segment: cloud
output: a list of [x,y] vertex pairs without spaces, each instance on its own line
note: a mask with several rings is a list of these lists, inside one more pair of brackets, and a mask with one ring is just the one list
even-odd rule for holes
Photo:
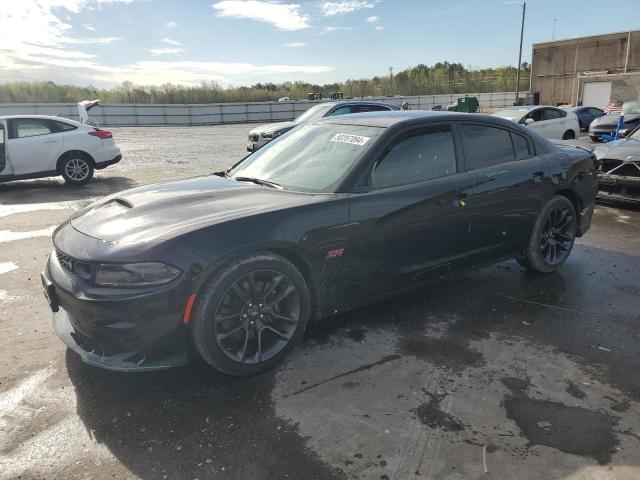
[[247,0],[224,0],[219,2],[212,4],[212,8],[217,11],[218,17],[237,18],[248,19],[268,23],[281,30],[287,30],[291,31],[304,29],[309,27],[310,17],[301,13],[299,4],[290,4],[279,1]]
[[380,31],[385,31],[386,29],[385,27],[379,26],[374,26],[375,30]]
[[[136,84],[159,85],[169,82],[179,84],[197,84],[203,81],[217,81],[221,83],[246,84],[257,81],[285,81],[296,75],[314,75],[332,71],[331,67],[324,65],[260,65],[245,63],[201,62],[173,59],[169,56],[181,53],[182,47],[166,41],[149,51],[149,60],[130,62],[126,64],[106,65],[94,54],[80,50],[88,45],[109,44],[118,41],[121,37],[83,37],[74,33],[74,29],[66,19],[68,13],[78,13],[96,4],[96,0],[22,0],[5,3],[0,11],[0,30],[3,34],[3,40],[0,44],[0,78],[4,81],[27,80],[51,80],[57,83],[88,84],[99,86],[112,86],[127,80]],[[105,7],[116,0],[101,2]],[[165,40],[177,41],[166,36]],[[159,59],[150,59],[153,54]]]
[[371,16],[366,19],[366,21],[369,23],[375,23],[379,21],[379,17],[375,16]]
[[149,51],[153,56],[166,55],[176,55],[184,52],[183,48],[175,47],[173,48],[157,48],[149,49]]
[[282,45],[289,48],[299,48],[307,46],[308,44],[304,42],[292,42],[290,43],[286,43]]
[[166,37],[161,40],[160,41],[167,44],[175,46],[183,46],[183,43],[180,42],[172,39],[168,37]]
[[94,27],[90,25],[84,25],[83,27],[87,30],[92,31],[96,31],[95,27]]
[[168,21],[170,22],[166,22],[165,25],[168,28],[175,28],[177,25],[177,23],[172,21]]
[[321,9],[324,16],[334,16],[349,13],[363,9],[370,9],[376,6],[377,1],[355,0],[344,0],[340,1],[326,1],[321,4]]
[[319,34],[318,32],[318,36],[323,36],[329,33],[339,31],[352,31],[357,29],[354,27],[344,27],[328,26],[323,29]]

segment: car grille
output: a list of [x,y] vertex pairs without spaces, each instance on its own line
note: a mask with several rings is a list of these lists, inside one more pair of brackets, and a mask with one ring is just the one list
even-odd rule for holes
[[614,159],[602,159],[600,162],[600,174],[605,175],[614,175],[634,177],[640,177],[640,161],[625,161]]
[[57,250],[56,251],[56,256],[59,263],[64,269],[73,274],[75,270],[75,260],[71,257]]
[[249,141],[254,142],[258,142],[259,140],[259,134],[249,134],[249,138],[248,136]]

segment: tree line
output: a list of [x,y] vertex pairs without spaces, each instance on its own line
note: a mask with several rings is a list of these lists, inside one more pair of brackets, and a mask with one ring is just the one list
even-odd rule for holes
[[[52,82],[10,82],[0,84],[0,103],[68,103],[88,99],[100,98],[103,103],[184,104],[232,102],[273,101],[283,97],[293,99],[306,99],[309,93],[316,92],[327,98],[333,92],[342,92],[345,97],[360,97],[400,95],[404,96],[461,93],[484,93],[516,90],[516,68],[511,66],[475,70],[466,68],[460,63],[439,62],[432,66],[421,64],[390,75],[321,85],[298,81],[279,83],[257,83],[251,86],[223,87],[212,81],[193,86],[166,84],[159,86],[141,86],[126,82],[114,88],[101,89],[90,86],[59,85]],[[520,91],[529,90],[530,67],[525,61],[521,68]]]

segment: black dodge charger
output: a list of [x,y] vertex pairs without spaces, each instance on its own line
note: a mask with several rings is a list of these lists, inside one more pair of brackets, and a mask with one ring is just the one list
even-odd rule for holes
[[421,285],[445,275],[511,257],[535,272],[552,273],[568,258],[575,238],[589,230],[597,187],[595,158],[590,152],[570,147],[559,148],[529,130],[497,117],[441,112],[379,112],[326,119],[299,126],[242,160],[229,170],[212,176],[136,188],[102,199],[70,218],[53,234],[54,247],[41,278],[54,313],[53,324],[60,339],[89,363],[110,369],[132,371],[170,367],[186,363],[192,350],[217,370],[243,376],[266,369],[283,358],[302,336],[308,323]]

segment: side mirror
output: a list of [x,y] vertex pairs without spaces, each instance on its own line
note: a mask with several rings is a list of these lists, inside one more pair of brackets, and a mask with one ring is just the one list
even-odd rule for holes
[[533,118],[527,118],[525,121],[525,125],[529,125],[535,122]]

